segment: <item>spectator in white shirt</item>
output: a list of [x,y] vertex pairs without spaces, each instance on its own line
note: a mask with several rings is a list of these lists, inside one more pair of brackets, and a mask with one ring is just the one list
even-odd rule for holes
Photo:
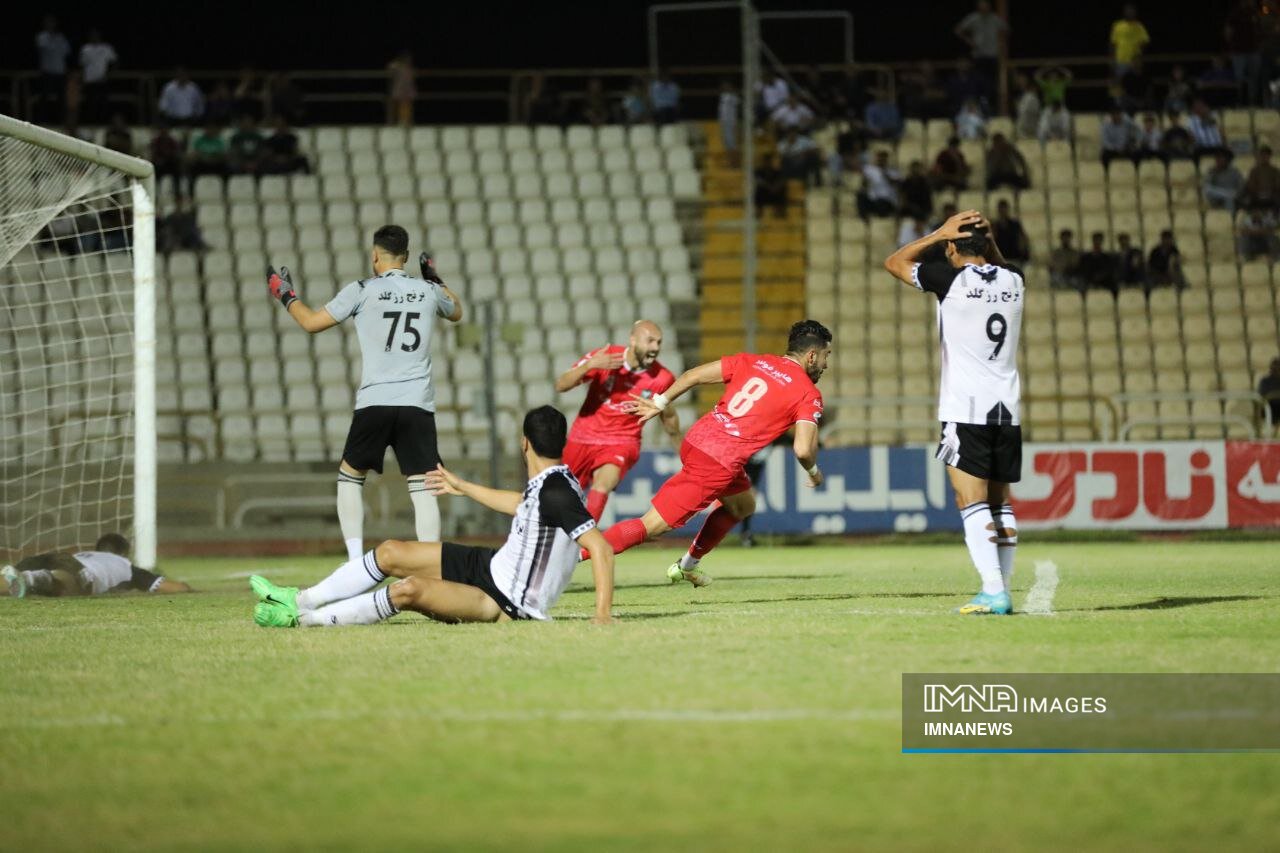
[[1042,143],[1049,140],[1058,140],[1071,141],[1073,136],[1072,129],[1072,118],[1066,107],[1064,102],[1057,102],[1041,112],[1036,135]]
[[900,173],[889,165],[889,153],[885,150],[878,150],[875,155],[873,162],[864,165],[862,170],[863,178],[862,187],[857,196],[858,214],[864,218],[871,216],[886,217],[895,215],[898,209],[898,193],[897,184],[901,177]]
[[973,141],[985,138],[986,132],[986,120],[976,100],[970,98],[964,104],[961,110],[954,119],[956,134],[962,140]]
[[739,130],[741,106],[741,98],[728,77],[721,81],[717,113],[722,141],[729,167],[735,169],[740,167],[739,138]]
[[1231,153],[1226,139],[1218,122],[1205,100],[1197,98],[1193,103],[1192,112],[1187,123],[1187,129],[1192,138],[1194,148],[1193,155],[1197,162],[1205,156],[1213,156],[1220,152]]
[[1112,110],[1107,119],[1102,122],[1100,131],[1101,139],[1101,159],[1105,168],[1116,157],[1132,157],[1135,151],[1139,130],[1132,120],[1118,108]]
[[1135,159],[1139,161],[1149,159],[1166,160],[1162,149],[1163,134],[1156,116],[1152,113],[1145,113],[1142,118],[1142,122],[1135,154]]
[[917,216],[904,217],[900,225],[898,236],[898,246],[901,247],[929,235],[930,231],[923,217]]
[[185,68],[178,68],[174,79],[165,84],[161,92],[158,104],[159,113],[172,124],[190,126],[198,123],[203,115],[205,106],[203,94],[198,85],[191,80]]
[[65,36],[60,30],[56,18],[51,15],[44,17],[43,28],[35,37],[40,77],[40,97],[36,107],[37,117],[47,122],[61,121],[62,117],[68,58],[71,53],[70,45]]
[[757,84],[759,99],[759,114],[761,123],[786,101],[790,93],[789,87],[786,81],[773,71],[768,71],[765,76],[764,80]]
[[813,112],[809,107],[798,100],[794,94],[788,96],[785,102],[778,106],[771,114],[771,118],[779,134],[784,134],[790,130],[805,132],[811,127],[815,117]]
[[89,32],[88,39],[79,52],[79,61],[82,72],[82,112],[89,123],[103,123],[108,115],[107,102],[107,83],[110,66],[119,59],[112,45],[102,40],[100,33],[96,28]]
[[1017,78],[1017,86],[1019,93],[1016,103],[1015,112],[1015,126],[1017,136],[1027,138],[1037,135],[1040,121],[1041,105],[1037,87],[1026,74],[1020,73]]

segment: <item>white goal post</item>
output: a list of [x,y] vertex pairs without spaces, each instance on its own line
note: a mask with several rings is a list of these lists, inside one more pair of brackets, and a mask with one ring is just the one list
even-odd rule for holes
[[7,562],[35,551],[91,546],[99,533],[132,531],[134,564],[147,569],[156,567],[156,484],[155,181],[152,163],[0,114],[0,324],[0,405],[0,536],[0,556]]

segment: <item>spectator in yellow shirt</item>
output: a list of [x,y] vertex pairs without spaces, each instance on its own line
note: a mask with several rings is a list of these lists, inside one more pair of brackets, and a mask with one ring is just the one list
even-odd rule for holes
[[1130,3],[1123,7],[1123,18],[1113,23],[1110,38],[1114,53],[1114,72],[1117,79],[1121,78],[1129,69],[1135,59],[1141,57],[1145,47],[1151,39],[1143,23],[1139,21],[1136,6]]

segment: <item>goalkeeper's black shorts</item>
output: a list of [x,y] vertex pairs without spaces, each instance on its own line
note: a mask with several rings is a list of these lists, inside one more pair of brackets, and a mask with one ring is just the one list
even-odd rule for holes
[[394,450],[402,475],[418,475],[435,470],[440,461],[434,415],[420,408],[411,406],[370,406],[355,410],[343,453],[343,460],[350,466],[360,471],[373,470],[381,474],[386,451],[388,447]]

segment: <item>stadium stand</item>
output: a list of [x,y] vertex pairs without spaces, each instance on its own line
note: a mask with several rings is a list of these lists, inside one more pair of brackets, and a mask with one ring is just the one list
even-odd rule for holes
[[343,283],[368,275],[369,235],[388,220],[407,226],[415,247],[433,249],[439,270],[458,286],[472,313],[459,326],[442,330],[434,350],[441,453],[447,459],[488,450],[489,425],[482,416],[481,303],[491,303],[499,341],[492,361],[501,436],[514,446],[517,413],[554,398],[553,376],[585,351],[622,338],[631,321],[644,315],[667,327],[662,361],[678,373],[684,366],[678,331],[696,287],[676,205],[700,197],[701,183],[683,127],[587,127],[449,126],[412,128],[322,127],[303,132],[316,174],[266,177],[199,178],[194,188],[201,226],[211,249],[202,255],[172,254],[161,269],[159,410],[162,461],[333,461],[341,453],[360,370],[357,340],[344,329],[309,337],[268,300],[263,278],[267,262],[290,265],[304,297],[321,306]]

